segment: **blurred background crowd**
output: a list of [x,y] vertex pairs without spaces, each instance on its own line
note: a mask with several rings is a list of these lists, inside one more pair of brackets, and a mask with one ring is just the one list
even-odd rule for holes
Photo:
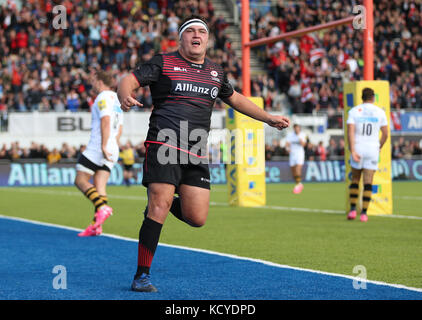
[[[116,0],[64,1],[35,0],[21,1],[22,7],[18,8],[15,0],[8,0],[0,10],[0,112],[11,111],[69,111],[89,110],[94,98],[90,94],[88,75],[95,67],[111,70],[118,78],[158,52],[176,51],[178,44],[177,29],[183,18],[193,13],[202,15],[208,19],[211,28],[209,57],[224,67],[232,84],[239,90],[242,86],[240,60],[236,55],[225,31],[228,25],[224,18],[215,15],[212,0],[153,0],[131,1]],[[362,79],[362,33],[348,25],[307,35],[300,38],[287,40],[254,49],[269,72],[254,77],[252,84],[252,95],[264,97],[266,109],[292,113],[308,113],[322,110],[332,114],[343,109],[342,82]],[[391,84],[391,102],[393,108],[422,108],[422,2],[405,0],[375,0],[375,79],[388,80]],[[357,1],[305,0],[289,1],[251,0],[251,38],[255,39],[278,34],[350,16]],[[56,3],[66,6],[66,29],[54,29],[52,23],[55,16],[52,11]],[[140,88],[136,94],[148,111],[152,106],[151,96],[148,88]],[[215,108],[223,108],[219,101]]]
[[[64,143],[62,144],[61,148],[54,148],[50,149],[41,143],[31,142],[31,145],[27,148],[21,147],[19,142],[18,141],[11,143],[10,148],[4,144],[0,150],[0,160],[4,159],[14,161],[29,159],[33,160],[36,159],[47,161],[49,164],[69,161],[73,163],[86,148],[86,145],[81,145],[77,147]],[[143,142],[136,145],[134,145],[128,141],[130,145],[134,150],[137,157],[142,158],[145,156],[145,147]]]
[[[212,0],[106,0],[70,1],[32,0],[24,1],[8,0],[0,7],[0,119],[7,124],[7,112],[89,111],[95,97],[90,92],[89,74],[98,67],[111,71],[118,79],[158,52],[169,52],[178,49],[177,31],[181,21],[190,14],[200,14],[209,21],[210,31],[209,58],[222,65],[228,75],[228,79],[237,90],[241,90],[241,60],[236,54],[226,30],[229,23],[215,13]],[[251,85],[252,95],[264,97],[265,109],[279,111],[288,114],[324,112],[329,115],[329,128],[342,128],[341,113],[343,109],[342,87],[344,82],[362,79],[363,61],[362,34],[349,25],[327,30],[253,49],[265,67],[266,73],[253,76]],[[422,1],[408,0],[374,0],[375,42],[375,80],[389,80],[392,111],[413,108],[422,109]],[[300,0],[251,0],[251,39],[258,39],[350,16],[358,1]],[[83,148],[65,145],[59,150],[51,150],[34,142],[30,149],[20,148],[18,143],[1,147],[0,158],[16,159],[21,158],[75,158]],[[331,139],[329,145],[307,143],[307,159],[327,159],[344,154],[344,141]],[[394,142],[392,151],[393,159],[420,154],[420,141],[407,141],[403,138]],[[53,28],[53,7],[59,3],[66,8],[66,29]],[[147,87],[137,89],[136,96],[145,106],[134,111],[152,110],[151,93]],[[266,160],[286,155],[286,150],[277,141],[266,147]],[[215,157],[220,147],[210,146],[210,155]],[[141,157],[143,147],[141,143],[134,146]],[[222,103],[218,100],[214,108],[223,109]]]
[[[269,79],[275,79],[267,87],[285,94],[291,103],[291,112],[299,113],[323,110],[330,112],[341,111],[343,107],[342,84],[347,81],[361,80],[363,68],[363,32],[358,32],[350,25],[305,35],[300,38],[280,42],[258,48],[261,58],[265,62],[269,72]],[[374,0],[374,19],[375,61],[374,80],[386,80],[390,81],[391,103],[392,109],[415,108],[422,108],[422,1]],[[255,1],[251,0],[252,38],[257,39],[345,18],[351,15],[354,5],[362,4],[358,1],[286,1],[280,0],[275,3],[269,0]],[[254,95],[260,95],[264,92],[262,84],[268,80],[257,80],[253,82]],[[271,100],[271,95],[264,98]]]
[[[240,72],[239,60],[230,49],[228,39],[220,33],[222,21],[214,16],[212,2],[207,0],[195,1],[161,0],[155,1],[127,1],[115,0],[83,1],[79,0],[67,1],[33,1],[23,1],[20,11],[13,1],[8,1],[8,5],[1,7],[0,14],[0,111],[89,111],[94,98],[90,93],[89,73],[99,68],[111,71],[118,79],[141,63],[150,59],[155,53],[175,51],[178,47],[178,26],[184,17],[194,13],[200,14],[208,19],[211,27],[209,57],[224,66],[225,70],[238,77]],[[63,4],[66,8],[67,29],[55,29],[52,24],[56,16],[51,12],[55,4]],[[137,98],[146,106],[141,110],[150,110],[152,106],[152,99],[148,88],[140,88],[137,92]],[[220,102],[215,108],[222,107]]]
[[[38,159],[53,163],[69,161],[75,161],[81,153],[85,150],[86,146],[81,144],[79,147],[72,146],[67,143],[63,143],[61,148],[55,148],[49,149],[43,144],[32,142],[29,148],[22,148],[17,140],[9,146],[3,144],[0,150],[0,160],[18,161],[28,159]],[[310,161],[344,160],[344,139],[340,138],[338,139],[330,138],[328,146],[324,146],[322,141],[317,144],[313,144],[308,140],[305,149],[305,160]],[[404,139],[404,137],[399,137],[392,141],[392,159],[402,159],[421,158],[422,154],[422,139]],[[265,159],[268,161],[274,161],[287,160],[288,155],[287,151],[278,139],[274,139],[271,144],[266,144],[265,149]],[[208,152],[210,163],[226,163],[226,152],[228,152],[227,146],[222,144],[210,144]],[[138,159],[142,160],[145,155],[145,147],[143,142],[136,144],[127,141]]]

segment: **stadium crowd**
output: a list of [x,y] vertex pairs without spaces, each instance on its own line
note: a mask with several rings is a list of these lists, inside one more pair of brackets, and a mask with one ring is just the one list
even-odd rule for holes
[[[138,63],[149,59],[154,53],[172,51],[178,47],[177,30],[180,22],[186,15],[197,13],[207,17],[211,27],[211,47],[209,51],[210,58],[223,65],[232,84],[238,89],[242,87],[240,60],[235,54],[225,30],[228,24],[223,18],[214,14],[212,0],[154,0],[134,1],[112,0],[84,1],[80,0],[50,1],[25,1],[9,0],[0,10],[0,114],[4,115],[8,111],[69,111],[89,110],[94,98],[90,93],[89,75],[96,67],[111,70],[118,78],[135,67]],[[268,74],[258,75],[252,81],[252,95],[264,97],[266,109],[282,111],[287,114],[320,111],[334,114],[343,109],[342,82],[362,79],[362,33],[349,25],[323,31],[257,48],[256,52],[268,68]],[[394,108],[422,108],[422,2],[402,0],[375,0],[375,78],[391,81],[391,101]],[[289,1],[251,0],[251,38],[255,39],[278,34],[350,16],[356,1],[311,1],[307,0]],[[55,17],[52,11],[55,4],[63,4],[66,8],[67,29],[55,29],[52,23]],[[136,94],[148,111],[152,106],[151,96],[148,88],[140,88]],[[334,126],[341,126],[341,122],[334,122]],[[219,101],[215,108],[223,107]]]
[[[303,36],[301,38],[278,42],[274,44],[257,48],[257,52],[270,70],[269,77],[255,80],[253,84],[254,95],[259,95],[269,88],[274,93],[265,97],[269,106],[277,90],[291,102],[291,112],[298,113],[324,110],[330,114],[343,109],[342,82],[362,79],[363,63],[363,33],[352,28],[352,24]],[[422,108],[422,2],[403,0],[374,0],[374,9],[375,66],[374,75],[375,80],[388,80],[391,84],[390,90],[392,109]],[[356,1],[330,1],[326,0],[316,1],[287,1],[279,0],[276,4],[268,0],[251,0],[251,31],[253,39],[271,36],[351,16]]]
[[[344,158],[344,139],[339,139],[338,143],[334,138],[330,139],[328,147],[325,147],[322,141],[317,144],[313,144],[308,137],[305,149],[305,160],[310,161],[315,161],[338,160]],[[265,157],[267,161],[282,160],[282,159],[286,160],[289,155],[287,150],[282,146],[278,140],[273,140],[272,145],[265,145]]]
[[[76,0],[72,1],[21,1],[22,7],[18,10],[17,1],[9,0],[7,6],[3,6],[0,11],[0,114],[9,111],[72,111],[89,110],[94,98],[90,93],[90,86],[89,76],[93,70],[101,68],[111,71],[118,79],[126,73],[134,69],[137,64],[150,59],[155,53],[173,51],[178,47],[178,26],[184,17],[194,13],[200,14],[208,19],[211,27],[209,57],[215,61],[223,65],[232,77],[238,78],[240,74],[240,62],[231,48],[229,40],[222,32],[227,25],[221,18],[215,16],[212,2],[208,0],[196,0],[180,1],[176,0],[134,1],[111,0],[87,1]],[[58,16],[51,13],[56,2],[66,7],[66,29],[56,28],[53,22]],[[142,110],[149,110],[152,106],[151,95],[148,88],[140,88],[137,92],[137,97],[145,106]],[[215,108],[222,108],[221,102]]]
[[[49,148],[42,144],[31,142],[29,148],[21,147],[19,141],[11,143],[9,149],[4,143],[0,151],[0,160],[8,160],[12,161],[30,159],[36,159],[48,162],[50,164],[67,161],[72,162],[76,161],[81,153],[86,149],[86,145],[81,145],[78,147],[72,146],[67,143],[62,144],[61,148]],[[145,147],[143,142],[136,145],[131,145],[134,150],[137,157],[143,158],[145,155]]]
[[[53,163],[69,161],[74,162],[85,149],[87,145],[81,145],[78,147],[72,146],[64,142],[60,148],[48,148],[43,144],[32,142],[28,148],[21,147],[18,141],[11,143],[9,147],[4,143],[0,150],[0,160],[6,160],[13,161],[29,159],[38,159],[53,164]],[[308,140],[305,149],[305,159],[308,161],[314,161],[339,160],[344,159],[344,138],[337,139],[331,138],[326,148],[322,142],[314,144]],[[406,139],[402,136],[392,141],[392,159],[409,159],[415,157],[422,158],[422,139]],[[265,159],[268,161],[286,160],[289,154],[279,140],[274,139],[271,144],[266,144],[265,149]],[[209,159],[210,163],[226,163],[224,155],[227,150],[223,144],[214,144],[209,146]],[[143,142],[136,144],[129,142],[134,151],[137,158],[143,159],[145,155],[145,147]]]

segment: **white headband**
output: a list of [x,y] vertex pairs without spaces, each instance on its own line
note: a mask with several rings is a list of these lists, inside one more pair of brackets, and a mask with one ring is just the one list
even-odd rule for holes
[[201,26],[206,28],[208,34],[209,32],[209,30],[206,24],[202,20],[198,19],[193,19],[186,21],[179,29],[179,40],[181,37],[183,32],[188,28],[192,26]]

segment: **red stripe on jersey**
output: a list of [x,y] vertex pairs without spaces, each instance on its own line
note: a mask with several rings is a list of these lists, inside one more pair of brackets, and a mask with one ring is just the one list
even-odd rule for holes
[[168,95],[169,98],[173,98],[177,100],[179,99],[194,100],[198,100],[202,102],[206,102],[210,103],[213,102],[207,99],[198,97],[182,96],[172,95]]
[[[213,83],[211,82],[217,83],[214,85],[220,85],[220,83],[210,80],[207,82],[203,82],[208,80],[200,79],[194,79],[191,77],[189,78],[178,76],[179,77],[167,75],[169,76],[171,80],[188,81],[193,81],[199,83],[207,84],[212,85]],[[199,81],[202,80],[204,81]]]
[[163,62],[167,65],[177,66],[185,68],[190,67],[192,67],[189,64],[181,60],[173,60],[163,59]]
[[[201,101],[202,105],[197,104],[200,102],[196,103],[192,102],[190,104],[182,101],[178,99],[177,101],[176,99],[176,103],[179,105],[184,105],[192,108],[193,107],[199,108],[202,107],[206,107],[208,108],[211,104],[212,103],[208,103],[208,105],[204,105]],[[174,101],[173,103],[175,103]]]
[[208,156],[200,156],[190,152],[191,151],[186,150],[170,145],[163,142],[157,141],[149,141],[149,140],[145,142],[152,143],[168,146],[166,147],[168,147],[179,150],[180,151],[184,152],[199,158],[205,158]]
[[135,78],[138,83],[139,86],[141,86],[140,82],[139,81],[133,71],[132,74]]
[[[194,77],[196,76],[190,74],[184,75],[185,74],[180,75],[180,73],[173,73],[163,72],[163,75],[165,75],[169,77],[170,79],[188,81],[199,82],[203,83],[207,83],[217,85],[221,85],[221,83],[217,81],[210,79],[208,79],[208,76],[202,76]],[[204,81],[209,81],[207,82],[202,82]]]

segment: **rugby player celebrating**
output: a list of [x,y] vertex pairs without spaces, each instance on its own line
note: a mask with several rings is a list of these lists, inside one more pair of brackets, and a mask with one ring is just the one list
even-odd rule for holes
[[[128,111],[133,106],[143,106],[131,96],[132,92],[141,86],[150,86],[154,107],[150,119],[149,129],[145,143],[146,153],[143,168],[143,185],[147,187],[148,205],[145,211],[145,218],[139,232],[138,268],[132,284],[132,291],[153,292],[158,290],[150,282],[150,267],[159,239],[162,227],[169,211],[179,219],[195,227],[203,226],[207,218],[210,198],[210,177],[207,159],[206,149],[212,109],[217,97],[241,113],[281,130],[289,126],[290,120],[283,116],[271,115],[257,106],[243,95],[233,90],[222,67],[206,58],[206,53],[209,36],[209,28],[205,20],[199,16],[191,16],[183,22],[179,29],[179,49],[175,52],[155,55],[151,60],[139,66],[135,70],[120,81],[117,92],[123,110]],[[176,192],[180,197],[173,197]]]

